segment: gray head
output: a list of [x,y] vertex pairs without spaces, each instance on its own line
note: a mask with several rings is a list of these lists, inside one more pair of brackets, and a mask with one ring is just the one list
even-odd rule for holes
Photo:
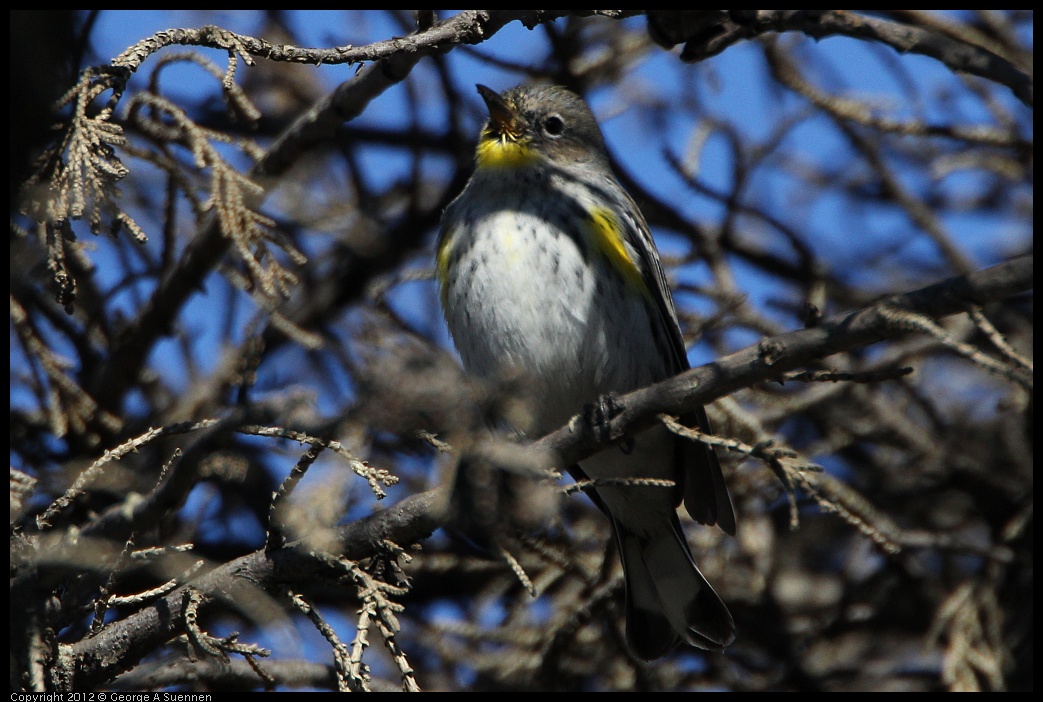
[[477,85],[478,91],[486,103],[490,116],[483,129],[478,147],[478,166],[519,165],[541,157],[560,164],[596,161],[607,163],[603,138],[599,127],[589,107],[579,95],[561,86],[520,86],[498,94],[485,86]]

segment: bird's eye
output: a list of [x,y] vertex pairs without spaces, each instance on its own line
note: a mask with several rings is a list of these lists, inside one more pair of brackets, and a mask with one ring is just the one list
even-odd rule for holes
[[556,113],[545,118],[543,122],[543,130],[546,135],[553,137],[559,137],[565,132],[565,124],[563,119]]

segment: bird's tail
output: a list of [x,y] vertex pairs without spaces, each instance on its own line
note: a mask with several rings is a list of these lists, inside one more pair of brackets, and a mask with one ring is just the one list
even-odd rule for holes
[[614,527],[625,576],[627,617],[626,636],[631,650],[642,659],[651,660],[663,656],[682,641],[699,648],[718,651],[731,644],[735,636],[735,624],[727,608],[697,568],[686,542],[676,515],[671,515],[672,528],[649,535],[639,535],[615,522]]

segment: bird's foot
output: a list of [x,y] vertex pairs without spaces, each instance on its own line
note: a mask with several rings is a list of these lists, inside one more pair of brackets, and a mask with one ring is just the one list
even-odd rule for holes
[[633,451],[634,441],[632,437],[627,437],[613,425],[613,420],[619,416],[625,410],[618,402],[616,393],[607,393],[600,396],[593,402],[585,406],[583,413],[585,420],[592,430],[598,442],[603,444],[618,443],[622,451],[628,455]]

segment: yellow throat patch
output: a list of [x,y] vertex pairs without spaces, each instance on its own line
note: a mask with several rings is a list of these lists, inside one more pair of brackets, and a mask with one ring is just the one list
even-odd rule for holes
[[483,135],[478,145],[476,155],[476,163],[479,168],[516,168],[534,164],[540,157],[526,144],[512,139],[505,135]]

